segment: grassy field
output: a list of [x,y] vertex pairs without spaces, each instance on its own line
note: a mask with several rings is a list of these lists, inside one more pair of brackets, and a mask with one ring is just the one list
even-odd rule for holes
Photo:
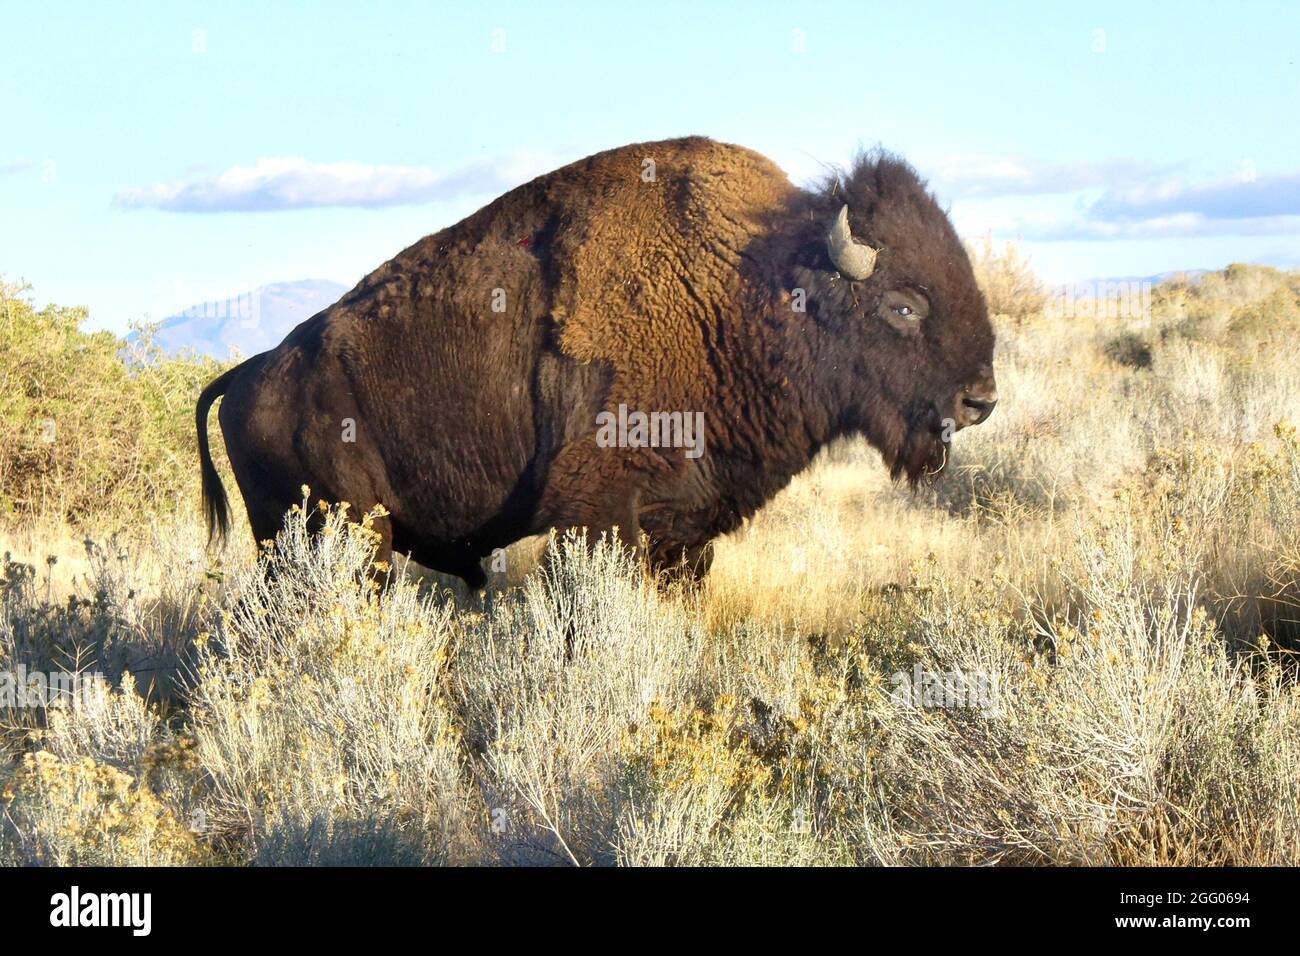
[[564,558],[535,571],[542,540],[515,545],[485,598],[400,566],[382,603],[358,580],[370,557],[365,516],[330,511],[322,538],[305,536],[309,495],[268,558],[279,570],[267,584],[242,527],[224,553],[204,553],[191,422],[194,391],[217,367],[195,362],[123,364],[113,338],[81,335],[75,310],[36,310],[11,286],[0,301],[0,376],[0,674],[84,673],[75,702],[43,709],[0,698],[0,854],[5,863],[907,864],[1295,864],[1300,861],[1300,693],[1295,685],[1300,558],[1300,274],[1244,266],[1156,288],[1137,310],[1044,294],[1015,254],[984,247],[976,257],[998,326],[999,409],[987,424],[958,436],[949,473],[918,494],[890,484],[876,454],[860,442],[835,445],[739,533],[722,540],[708,583],[689,594],[658,586],[616,551],[559,541]]

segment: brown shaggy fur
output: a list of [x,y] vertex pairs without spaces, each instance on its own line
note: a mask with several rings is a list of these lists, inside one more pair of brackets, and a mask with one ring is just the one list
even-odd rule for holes
[[[296,328],[277,349],[255,357],[211,384],[199,399],[198,420],[210,525],[225,530],[225,500],[206,448],[206,414],[217,395],[226,394],[219,415],[230,458],[257,538],[273,537],[301,485],[362,510],[381,502],[391,514],[379,527],[389,547],[481,586],[480,560],[493,549],[552,527],[618,528],[628,543],[644,530],[657,567],[685,561],[698,574],[707,569],[712,538],[735,528],[807,465],[820,447],[841,434],[861,432],[881,451],[894,474],[915,481],[945,461],[942,425],[965,386],[991,376],[993,333],[968,261],[946,215],[910,167],[889,155],[870,154],[817,190],[797,190],[774,164],[748,149],[696,137],[627,146],[593,156],[522,185],[456,225],[421,240],[372,273],[337,303]],[[623,404],[632,411],[704,413],[704,455],[691,460],[678,448],[605,448],[596,443],[597,414]],[[854,237],[880,249],[875,273],[860,283],[841,277],[827,258],[826,228],[847,201]],[[883,294],[901,288],[923,291],[932,313],[914,328],[881,317]],[[350,419],[356,441],[343,440]]]

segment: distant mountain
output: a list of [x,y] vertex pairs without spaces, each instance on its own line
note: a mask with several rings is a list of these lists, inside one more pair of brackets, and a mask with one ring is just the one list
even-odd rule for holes
[[1186,270],[1174,270],[1146,276],[1123,276],[1095,277],[1079,280],[1069,285],[1089,285],[1095,288],[1104,283],[1113,286],[1118,283],[1122,283],[1130,287],[1140,287],[1144,283],[1149,283],[1151,288],[1179,277],[1184,276],[1195,282],[1202,276],[1213,270],[1201,269],[1190,269]]
[[155,343],[167,353],[175,353],[187,348],[220,359],[228,359],[233,348],[247,357],[267,350],[278,344],[293,327],[337,301],[349,288],[338,283],[324,280],[303,280],[267,285],[232,299],[195,305],[163,320],[154,338]]

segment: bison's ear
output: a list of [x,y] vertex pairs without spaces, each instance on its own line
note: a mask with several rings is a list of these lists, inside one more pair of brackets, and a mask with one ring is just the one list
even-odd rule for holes
[[865,280],[874,272],[878,250],[854,238],[849,227],[849,206],[843,204],[827,235],[827,252],[832,263],[842,276],[855,281]]

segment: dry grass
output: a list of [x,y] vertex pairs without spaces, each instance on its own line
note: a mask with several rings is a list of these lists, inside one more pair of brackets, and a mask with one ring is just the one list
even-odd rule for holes
[[[330,510],[322,538],[306,536],[304,505],[269,556],[276,572],[267,579],[241,546],[205,560],[197,520],[173,511],[89,549],[58,520],[13,525],[0,547],[11,552],[0,588],[0,670],[100,670],[110,691],[50,710],[1,706],[0,857],[10,862],[674,864],[1295,864],[1300,861],[1300,698],[1295,682],[1300,446],[1289,422],[1300,421],[1300,275],[1234,267],[1223,274],[1157,289],[1150,316],[1082,320],[1041,314],[1031,298],[1004,329],[997,356],[1002,404],[988,424],[958,437],[953,470],[936,488],[916,495],[888,484],[875,454],[859,442],[835,446],[741,531],[722,542],[707,586],[691,594],[659,587],[616,550],[560,540],[561,559],[530,575],[536,541],[513,547],[504,582],[480,599],[400,567],[381,601],[366,582],[370,536],[363,518]],[[934,698],[908,689],[915,676],[930,676]]]

